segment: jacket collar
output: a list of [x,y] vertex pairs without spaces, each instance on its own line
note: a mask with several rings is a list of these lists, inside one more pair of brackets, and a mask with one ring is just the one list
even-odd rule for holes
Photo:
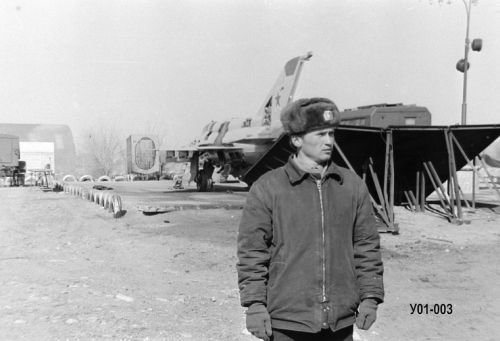
[[[294,184],[302,180],[310,174],[303,170],[297,165],[293,159],[294,155],[291,154],[287,163],[284,167],[285,171],[288,176],[291,183]],[[325,174],[325,178],[330,177],[336,180],[342,185],[343,178],[338,167],[331,160]]]

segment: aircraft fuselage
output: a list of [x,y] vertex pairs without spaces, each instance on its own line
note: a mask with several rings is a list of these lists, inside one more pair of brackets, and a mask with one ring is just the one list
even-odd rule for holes
[[191,170],[198,169],[195,179],[201,191],[209,189],[211,185],[211,178],[215,167],[223,167],[222,176],[227,178],[229,174],[240,179],[249,168],[256,163],[259,159],[283,133],[283,129],[280,119],[281,110],[293,100],[294,95],[303,64],[311,58],[312,54],[308,54],[291,59],[286,64],[254,117],[233,118],[224,122],[211,121],[204,127],[199,138],[192,142],[189,147],[198,152],[193,158]]

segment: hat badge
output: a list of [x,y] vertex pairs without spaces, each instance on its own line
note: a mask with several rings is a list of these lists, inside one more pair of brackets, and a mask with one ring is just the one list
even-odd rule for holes
[[333,115],[332,111],[328,110],[326,110],[325,112],[324,110],[323,116],[325,121],[329,121],[332,120]]

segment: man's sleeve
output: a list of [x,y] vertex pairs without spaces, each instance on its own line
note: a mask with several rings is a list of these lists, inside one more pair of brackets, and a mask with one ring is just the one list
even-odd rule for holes
[[361,300],[368,298],[376,299],[379,303],[383,302],[384,297],[383,274],[384,270],[381,258],[380,245],[380,239],[369,193],[365,184],[360,179],[358,189],[358,196],[357,215],[354,230],[354,259],[360,291],[360,296]]
[[238,284],[240,291],[241,306],[247,307],[254,303],[259,302],[267,305],[267,293],[268,271],[270,256],[269,246],[272,238],[272,212],[267,203],[266,205],[268,195],[264,184],[259,181],[252,186],[243,211],[239,231],[237,242],[237,252],[238,262],[236,266],[238,274]]

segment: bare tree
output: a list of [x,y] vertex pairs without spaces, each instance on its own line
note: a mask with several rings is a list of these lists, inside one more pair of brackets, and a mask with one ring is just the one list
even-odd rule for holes
[[172,134],[171,130],[172,122],[169,115],[161,115],[158,113],[156,113],[145,120],[144,120],[140,126],[142,128],[141,133],[154,135],[158,135],[160,147],[171,147],[176,143],[172,139]]
[[126,160],[125,141],[115,129],[101,126],[97,128],[88,130],[83,133],[81,137],[82,143],[81,164],[81,168],[84,173],[89,174],[96,178],[104,175],[111,176],[125,172]]

